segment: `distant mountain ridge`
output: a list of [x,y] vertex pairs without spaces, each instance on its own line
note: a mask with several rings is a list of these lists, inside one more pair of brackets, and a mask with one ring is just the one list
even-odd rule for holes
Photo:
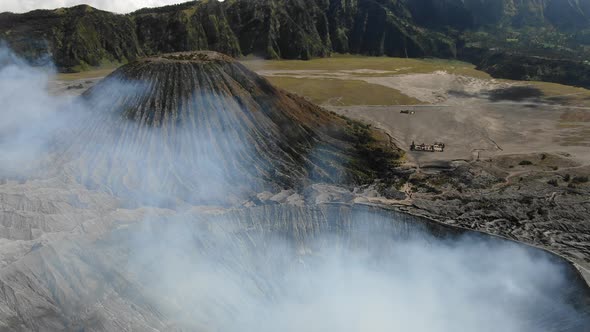
[[84,5],[53,10],[40,10],[22,14],[0,14],[0,38],[5,39],[19,53],[30,58],[45,53],[53,54],[59,68],[78,70],[80,66],[95,66],[107,61],[126,61],[132,58],[168,52],[209,49],[235,56],[252,54],[268,58],[306,59],[326,56],[333,52],[347,52],[374,55],[403,56],[415,57],[431,55],[451,57],[455,55],[454,42],[443,35],[420,29],[410,23],[412,17],[403,4],[397,1],[303,0],[262,0],[252,1],[240,0],[220,2],[213,0],[207,0],[157,8],[143,9],[127,15],[119,15],[95,9]]
[[418,24],[429,26],[452,26],[458,28],[475,28],[487,25],[502,26],[545,26],[550,25],[555,27],[568,29],[577,28],[588,28],[590,13],[590,2],[586,0],[406,0]]
[[[587,70],[582,63],[590,52],[590,0],[228,0],[221,2],[214,0],[201,0],[163,7],[142,9],[125,16],[95,9],[86,5],[52,10],[38,10],[23,14],[0,13],[0,39],[4,40],[20,54],[30,59],[51,53],[61,71],[76,71],[110,62],[126,62],[135,58],[163,53],[209,49],[234,56],[253,55],[269,58],[304,59],[329,56],[333,52],[379,56],[459,58],[469,60],[487,69],[473,54],[484,54],[490,59],[489,49],[495,52],[517,53],[522,56],[539,56],[571,61],[578,70]],[[541,71],[534,79],[559,80]]]

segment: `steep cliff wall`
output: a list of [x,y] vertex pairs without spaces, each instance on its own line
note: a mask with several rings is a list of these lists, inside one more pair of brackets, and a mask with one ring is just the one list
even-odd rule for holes
[[[399,315],[399,311],[388,311],[382,314],[371,306],[372,301],[381,300],[380,305],[403,303],[413,309],[424,308],[419,289],[428,288],[429,315],[440,314],[442,308],[453,302],[452,313],[445,316],[447,325],[460,329],[474,326],[470,318],[484,318],[509,308],[517,312],[516,318],[493,320],[483,331],[502,329],[514,321],[521,323],[520,331],[552,330],[583,331],[588,323],[588,289],[572,267],[560,260],[536,249],[522,248],[508,242],[480,235],[470,240],[460,231],[443,227],[415,217],[377,208],[335,205],[300,208],[276,205],[214,213],[192,213],[188,215],[150,217],[142,221],[140,211],[109,213],[99,220],[86,222],[84,229],[93,233],[69,234],[60,241],[37,246],[23,258],[0,270],[0,321],[2,327],[14,331],[24,331],[40,329],[101,331],[128,328],[139,330],[192,330],[204,328],[232,331],[256,329],[269,332],[281,327],[289,331],[356,321],[340,314],[352,310],[388,326],[441,325],[424,318],[424,313]],[[481,314],[477,311],[498,296],[504,302],[502,306],[483,307],[487,310]],[[363,331],[362,327],[346,325],[345,331]],[[463,295],[469,295],[469,308],[463,306]],[[454,254],[462,249],[467,249],[455,259],[445,254]],[[112,230],[100,231],[110,219]],[[396,315],[394,324],[382,319]],[[524,263],[527,267],[516,266],[514,262]],[[399,292],[378,295],[395,289]],[[443,300],[433,294],[446,295]]]
[[[524,1],[502,0],[442,0],[292,0],[288,1],[268,0],[239,0],[220,2],[212,0],[189,2],[172,6],[143,9],[127,15],[119,15],[98,10],[85,6],[53,10],[41,10],[19,15],[8,13],[0,13],[0,39],[6,40],[18,53],[36,61],[50,54],[61,71],[76,71],[110,62],[124,63],[142,56],[181,51],[212,50],[235,56],[252,55],[269,58],[303,59],[328,56],[333,52],[362,54],[377,56],[458,58],[472,61],[483,69],[497,75],[506,71],[493,69],[478,58],[474,60],[472,47],[481,53],[493,49],[521,55],[570,60],[581,64],[587,57],[587,50],[590,43],[590,0],[528,0]],[[581,85],[581,80],[564,81],[564,75],[535,75],[551,82]],[[527,79],[531,75],[520,75],[516,79]],[[504,59],[498,66],[506,67]],[[587,72],[585,66],[577,66]]]
[[42,10],[20,15],[8,13],[0,14],[0,38],[4,39],[19,53],[33,59],[46,54],[53,55],[57,65],[63,70],[79,70],[88,65],[96,66],[105,61],[124,62],[146,54],[151,55],[170,52],[201,50],[214,50],[235,56],[252,54],[268,58],[308,59],[312,57],[328,56],[333,51],[374,55],[407,56],[413,57],[430,55],[450,58],[455,55],[454,42],[443,35],[418,28],[412,21],[410,13],[402,2],[395,0],[361,1],[327,0],[294,0],[285,2],[276,0],[264,0],[250,1],[241,0],[237,1],[201,1],[166,7],[140,10],[127,16],[100,11],[87,6],[80,6],[67,9]]

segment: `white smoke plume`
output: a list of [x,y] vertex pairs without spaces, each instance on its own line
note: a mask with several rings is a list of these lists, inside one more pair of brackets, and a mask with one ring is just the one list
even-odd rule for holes
[[52,134],[62,126],[61,119],[62,112],[69,108],[71,101],[50,96],[46,90],[49,78],[55,73],[51,68],[38,69],[30,67],[0,43],[0,107],[2,111],[2,120],[0,124],[0,148],[3,152],[0,156],[0,171],[4,173],[19,172],[38,159],[39,155],[48,139],[48,135]]
[[[430,236],[417,226],[410,226],[410,234],[396,234],[395,227],[404,227],[370,212],[353,213],[359,235],[335,234],[318,234],[316,239],[300,242],[276,235],[257,236],[255,230],[248,233],[257,239],[255,247],[249,245],[230,227],[198,232],[192,221],[172,221],[163,226],[153,221],[132,237],[129,249],[132,274],[139,276],[139,282],[156,300],[153,304],[165,314],[174,317],[178,327],[189,330],[208,329],[220,331],[309,331],[313,332],[330,331],[360,332],[364,331],[469,332],[473,331],[490,332],[582,331],[588,321],[588,312],[581,311],[564,296],[570,285],[563,265],[544,254],[507,242],[467,236],[444,240]],[[393,225],[393,234],[362,229],[380,223]],[[214,220],[224,225],[226,221]]]
[[[466,236],[443,239],[431,236],[425,227],[369,212],[351,213],[349,230],[345,220],[313,220],[314,215],[324,216],[324,211],[311,212],[306,208],[278,208],[262,219],[266,207],[243,215],[240,209],[205,216],[188,212],[192,208],[170,206],[171,219],[153,216],[133,226],[116,226],[100,239],[76,242],[65,240],[50,248],[41,248],[29,254],[56,258],[43,263],[54,267],[34,275],[43,277],[57,271],[77,271],[62,278],[72,285],[47,280],[50,290],[32,290],[32,297],[47,296],[46,302],[68,308],[59,314],[74,321],[92,309],[101,308],[117,291],[126,297],[115,310],[103,308],[111,321],[127,320],[139,324],[160,319],[166,323],[166,330],[293,332],[339,331],[492,332],[584,331],[590,321],[587,303],[572,300],[571,295],[587,293],[573,277],[565,262],[538,250],[480,236]],[[74,136],[75,144],[68,141],[68,134],[92,122],[102,107],[46,93],[46,85],[52,74],[51,70],[32,68],[3,48],[0,52],[0,132],[0,177],[21,174],[24,166],[51,155],[52,151],[66,151],[60,165],[69,165],[74,169],[85,163],[101,170],[91,159],[93,153],[116,156],[120,165],[133,164],[120,181],[128,181],[128,175],[137,171],[135,191],[127,198],[128,191],[112,190],[122,200],[143,198],[138,204],[152,204],[163,199],[152,188],[164,188],[169,177],[159,177],[159,166],[147,161],[140,147],[112,141],[107,133],[98,140],[84,141],[86,135]],[[197,196],[224,196],[225,187],[216,185],[227,178],[214,155],[204,155],[200,165],[185,165],[181,154],[169,153],[165,164],[175,164],[178,178],[205,175],[201,188],[185,194]],[[100,176],[87,175],[96,182],[97,191],[117,185]],[[5,271],[0,269],[0,280],[17,283],[23,278],[4,278]],[[20,314],[34,322],[36,310],[25,311]],[[206,139],[188,143],[209,145],[218,133]],[[99,98],[102,105],[117,102],[104,95]],[[84,290],[83,294],[68,294],[70,287]],[[137,89],[121,82],[115,89]],[[128,317],[138,312],[149,313],[153,316]],[[20,287],[23,297],[32,285]],[[315,231],[326,225],[331,227],[329,232]],[[390,225],[386,233],[375,225]],[[160,132],[150,132],[156,142]],[[75,147],[60,149],[60,143]]]
[[[237,183],[230,183],[229,174],[225,173],[219,154],[214,150],[215,143],[212,139],[223,136],[230,143],[231,153],[248,153],[248,148],[241,142],[222,132],[213,132],[209,128],[190,133],[185,129],[179,128],[173,133],[156,128],[142,127],[132,121],[123,121],[120,114],[112,114],[113,110],[125,109],[126,105],[111,97],[114,91],[141,97],[145,92],[146,86],[140,82],[122,82],[114,78],[98,92],[87,98],[75,98],[51,95],[47,89],[50,80],[55,78],[56,73],[53,67],[32,67],[3,45],[0,49],[0,100],[2,121],[0,125],[0,178],[22,178],[61,173],[67,176],[73,176],[86,185],[123,195],[124,199],[137,200],[154,205],[170,201],[169,192],[174,192],[186,201],[217,201],[230,197],[237,203],[242,198],[229,195],[228,189],[222,190],[223,185],[236,187]],[[185,156],[187,146],[202,152],[196,159],[190,159]],[[182,190],[170,187],[178,183],[186,185]],[[199,179],[198,185],[194,185],[194,179]]]

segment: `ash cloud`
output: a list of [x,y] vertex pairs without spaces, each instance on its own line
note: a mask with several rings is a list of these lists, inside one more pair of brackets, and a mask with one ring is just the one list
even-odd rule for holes
[[[167,205],[175,216],[167,218],[154,215],[134,225],[116,227],[100,240],[84,242],[84,250],[75,251],[65,242],[46,250],[60,258],[51,261],[56,270],[77,271],[85,264],[94,279],[87,283],[85,272],[73,274],[65,279],[85,287],[84,301],[75,302],[82,294],[68,294],[68,285],[47,283],[59,288],[59,300],[46,300],[71,308],[55,321],[78,321],[88,309],[103,306],[107,290],[127,296],[117,310],[110,311],[109,321],[163,321],[161,330],[270,331],[390,331],[491,332],[584,331],[590,319],[587,305],[570,299],[577,291],[564,264],[544,253],[508,242],[468,236],[447,238],[435,238],[423,227],[367,212],[351,213],[350,220],[314,219],[320,212],[306,208],[278,208],[263,217],[264,206],[248,215],[240,212],[208,215],[190,213],[191,206]],[[192,164],[183,159],[183,153],[158,144],[153,152],[167,157],[161,164],[146,158],[144,147],[113,140],[119,129],[115,125],[96,136],[91,133],[96,117],[105,119],[104,108],[115,102],[106,93],[96,100],[83,101],[49,95],[45,89],[53,71],[30,67],[3,48],[0,52],[0,146],[3,152],[0,161],[0,175],[38,176],[36,167],[22,167],[40,160],[55,162],[54,167],[71,169],[82,183],[116,194],[123,199],[154,206],[172,198],[162,195],[172,176],[199,178],[200,186],[186,191],[184,201],[204,201],[227,195],[227,176],[215,154],[207,154],[208,147],[220,133],[200,137],[181,132],[174,140],[194,140],[186,144],[202,144],[201,164]],[[166,142],[170,137],[156,130],[142,132],[154,141]],[[102,174],[114,163],[126,170],[113,177]],[[141,85],[115,82],[111,89],[141,89]],[[33,296],[53,296],[48,292],[35,292]],[[330,225],[330,231],[317,231],[323,225]],[[374,225],[389,225],[387,233]],[[235,149],[249,149],[236,142]],[[36,311],[25,311],[22,315],[34,315]],[[80,263],[70,257],[80,255]],[[42,247],[30,255],[44,252]]]

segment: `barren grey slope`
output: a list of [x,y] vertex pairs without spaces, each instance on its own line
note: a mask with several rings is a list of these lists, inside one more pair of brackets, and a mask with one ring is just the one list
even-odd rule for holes
[[[106,177],[111,188],[133,189],[140,181],[143,185],[151,179],[154,191],[184,197],[203,190],[203,179],[215,180],[206,186],[220,186],[238,196],[267,188],[300,188],[312,182],[346,183],[355,184],[370,182],[379,177],[384,177],[399,156],[399,152],[384,135],[365,126],[330,113],[296,96],[275,88],[267,81],[227,56],[212,52],[175,53],[140,60],[120,68],[86,93],[85,98],[96,111],[89,118],[80,137],[69,150],[76,155],[81,154],[82,163],[92,167],[83,172],[84,182],[103,183]],[[102,149],[113,145],[113,150]]]

